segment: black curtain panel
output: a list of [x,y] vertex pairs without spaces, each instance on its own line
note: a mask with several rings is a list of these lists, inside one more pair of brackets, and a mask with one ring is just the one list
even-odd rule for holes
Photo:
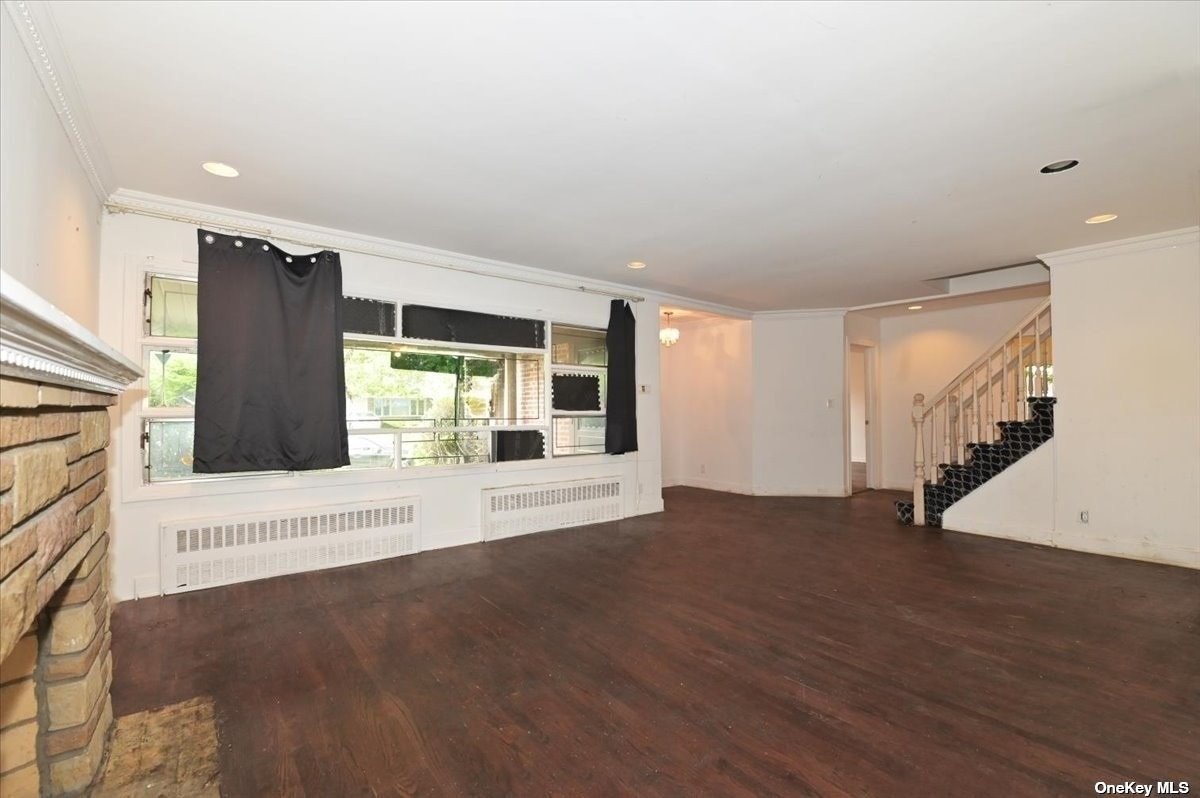
[[266,241],[199,230],[198,352],[193,471],[200,473],[325,469],[349,465],[342,328],[342,279],[339,253],[328,251],[303,255],[289,255]]
[[606,344],[608,355],[608,371],[606,412],[605,453],[618,454],[637,451],[638,445],[636,411],[635,341],[635,320],[631,307],[623,300],[616,299],[611,302],[609,322],[606,337]]

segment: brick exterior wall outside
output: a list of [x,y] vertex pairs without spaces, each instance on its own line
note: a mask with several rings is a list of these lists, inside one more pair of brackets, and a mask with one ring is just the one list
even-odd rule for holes
[[518,360],[518,366],[517,387],[518,419],[525,423],[531,423],[541,418],[544,412],[544,385],[543,366],[541,360]]
[[107,558],[109,513],[106,473],[111,396],[0,377],[0,796],[74,795],[88,789],[102,763],[112,726],[108,572]]

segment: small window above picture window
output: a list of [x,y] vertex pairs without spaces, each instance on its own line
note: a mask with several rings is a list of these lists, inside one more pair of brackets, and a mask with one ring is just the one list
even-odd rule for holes
[[576,327],[556,324],[553,328],[552,337],[552,363],[556,365],[579,365],[603,367],[607,366],[607,352],[605,338],[605,330]]
[[540,349],[545,347],[545,323],[539,320],[444,308],[407,304],[402,307],[402,334],[404,338],[519,348]]
[[148,275],[145,293],[146,333],[151,337],[197,338],[197,281],[156,275]]

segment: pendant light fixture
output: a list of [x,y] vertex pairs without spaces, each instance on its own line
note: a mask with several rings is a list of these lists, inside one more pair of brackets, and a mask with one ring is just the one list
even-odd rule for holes
[[677,343],[680,337],[680,331],[676,328],[671,326],[671,320],[672,312],[665,312],[666,322],[666,326],[660,329],[660,342],[663,346],[670,347]]

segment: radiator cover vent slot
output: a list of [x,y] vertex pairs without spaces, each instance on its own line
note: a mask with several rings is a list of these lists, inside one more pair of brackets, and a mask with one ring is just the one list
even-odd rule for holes
[[617,476],[575,481],[489,488],[482,491],[482,534],[484,540],[495,540],[528,533],[621,519],[622,515],[621,480]]
[[267,513],[239,514],[235,516],[166,522],[161,525],[161,582],[163,593],[176,593],[292,573],[322,569],[415,553],[420,550],[420,515],[418,498],[410,497],[394,500],[333,505]]

